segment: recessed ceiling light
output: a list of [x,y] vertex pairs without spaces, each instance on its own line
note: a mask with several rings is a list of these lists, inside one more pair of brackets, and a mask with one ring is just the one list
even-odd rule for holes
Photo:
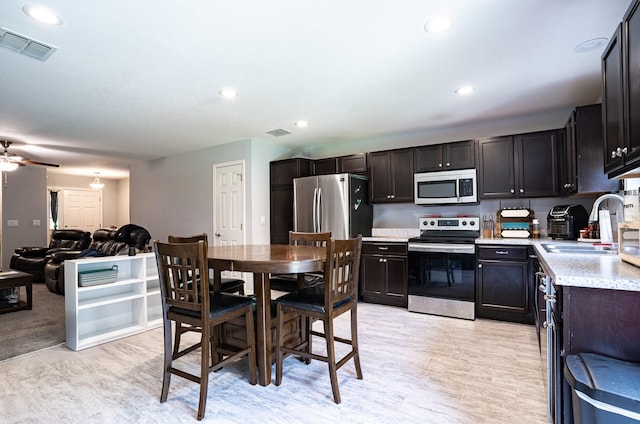
[[471,94],[474,90],[472,86],[470,85],[465,85],[461,86],[455,90],[455,93],[461,95],[466,95]]
[[308,121],[302,120],[298,121],[294,124],[299,128],[307,128],[309,124]]
[[62,25],[62,19],[54,12],[42,6],[28,5],[23,6],[23,12],[33,19],[39,22],[52,25]]
[[225,88],[225,89],[220,90],[219,94],[223,97],[226,98],[233,98],[237,97],[237,92],[234,90],[229,88]]
[[608,40],[607,38],[595,38],[583,42],[577,45],[573,50],[577,53],[584,53],[593,51],[598,49],[606,44]]
[[426,32],[433,33],[437,33],[446,31],[451,26],[451,22],[448,18],[444,17],[437,17],[428,21],[427,21],[424,28]]

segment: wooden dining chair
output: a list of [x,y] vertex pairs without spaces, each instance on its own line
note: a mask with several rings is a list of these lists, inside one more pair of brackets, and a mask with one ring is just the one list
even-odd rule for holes
[[[200,390],[197,419],[201,420],[205,414],[209,373],[218,370],[243,356],[247,356],[249,364],[249,382],[254,385],[257,383],[256,370],[255,337],[252,299],[246,297],[220,292],[214,293],[209,290],[209,276],[207,262],[207,245],[205,241],[199,241],[195,243],[162,243],[155,240],[154,245],[160,283],[163,314],[164,342],[164,352],[163,381],[160,402],[166,402],[168,395],[171,375],[174,374],[199,384]],[[247,345],[234,350],[220,344],[219,328],[224,323],[244,315]],[[177,329],[185,325],[193,331],[200,331],[200,341],[182,349],[172,349],[172,322],[176,323]],[[200,351],[200,371],[199,376],[175,367],[172,361],[194,351]]]
[[[327,259],[325,267],[325,283],[321,286],[304,288],[282,296],[275,301],[277,308],[277,320],[276,335],[277,341],[276,386],[282,383],[284,357],[294,354],[303,358],[320,360],[328,363],[329,372],[334,400],[337,404],[341,402],[338,385],[337,370],[350,360],[354,360],[357,378],[362,379],[357,336],[357,295],[362,238],[361,234],[357,238],[346,240],[332,240],[327,246]],[[326,355],[314,354],[311,348],[311,344],[304,341],[298,346],[288,347],[284,345],[284,314],[289,312],[297,314],[312,321],[320,319],[323,323],[323,332],[315,331],[308,325],[307,330],[307,339],[310,340],[311,336],[319,336],[326,340]],[[351,339],[336,336],[334,332],[334,318],[350,311],[351,329]],[[341,360],[336,359],[335,341],[351,346],[349,351]]]
[[[291,292],[304,287],[310,287],[322,284],[324,281],[324,277],[322,273],[308,273],[303,275],[293,274],[278,274],[270,276],[270,286],[272,290],[287,292]],[[331,239],[331,232],[311,233],[313,232],[299,232],[289,231],[289,245],[305,245],[310,246],[325,247]]]
[[[235,278],[223,277],[221,280],[221,291],[227,293],[238,293],[241,295],[245,295],[244,287],[245,285],[245,281],[239,278]],[[201,240],[208,243],[208,237],[206,233],[190,236],[179,236],[169,235],[168,238],[169,243],[191,243],[196,242]]]

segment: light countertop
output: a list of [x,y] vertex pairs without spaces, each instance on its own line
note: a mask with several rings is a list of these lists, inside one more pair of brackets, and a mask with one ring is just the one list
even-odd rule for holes
[[477,239],[475,244],[526,245],[533,245],[537,255],[546,270],[552,277],[556,285],[634,291],[640,291],[640,268],[622,261],[617,254],[607,255],[556,253],[547,252],[541,245],[545,243],[562,244],[575,244],[579,242],[545,239]]

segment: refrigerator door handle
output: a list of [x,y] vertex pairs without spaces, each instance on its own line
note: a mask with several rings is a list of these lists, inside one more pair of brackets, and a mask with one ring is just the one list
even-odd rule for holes
[[318,212],[317,213],[317,228],[316,232],[321,232],[322,230],[321,226],[322,220],[322,189],[318,187],[317,208]]
[[313,200],[312,211],[312,219],[313,231],[316,232],[317,214],[317,206],[318,188],[314,188]]

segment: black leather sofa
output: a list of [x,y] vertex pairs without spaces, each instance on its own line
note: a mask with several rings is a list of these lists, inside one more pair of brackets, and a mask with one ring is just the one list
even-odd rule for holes
[[83,257],[110,256],[134,253],[129,250],[144,251],[148,250],[149,244],[151,237],[147,230],[142,227],[130,224],[117,230],[103,229],[96,230],[92,236],[92,241],[88,248],[82,251],[61,251],[53,253],[50,260],[45,266],[44,275],[45,279],[45,283],[51,292],[64,295],[65,290],[64,261],[68,259],[78,259]]
[[119,254],[126,253],[128,245],[124,242],[119,242],[115,240],[116,230],[106,229],[98,229],[93,233],[91,242],[87,249],[81,250],[70,250],[54,252],[44,269],[44,281],[50,291],[59,294],[64,295],[64,286],[65,282],[64,275],[64,261],[67,259],[76,259],[83,256],[111,256]]
[[44,268],[54,252],[65,251],[79,251],[87,248],[91,241],[91,233],[76,229],[63,229],[61,230],[54,230],[51,235],[50,243],[48,247],[23,247],[16,249],[10,260],[10,268],[28,273],[33,275],[33,283],[44,283]]

